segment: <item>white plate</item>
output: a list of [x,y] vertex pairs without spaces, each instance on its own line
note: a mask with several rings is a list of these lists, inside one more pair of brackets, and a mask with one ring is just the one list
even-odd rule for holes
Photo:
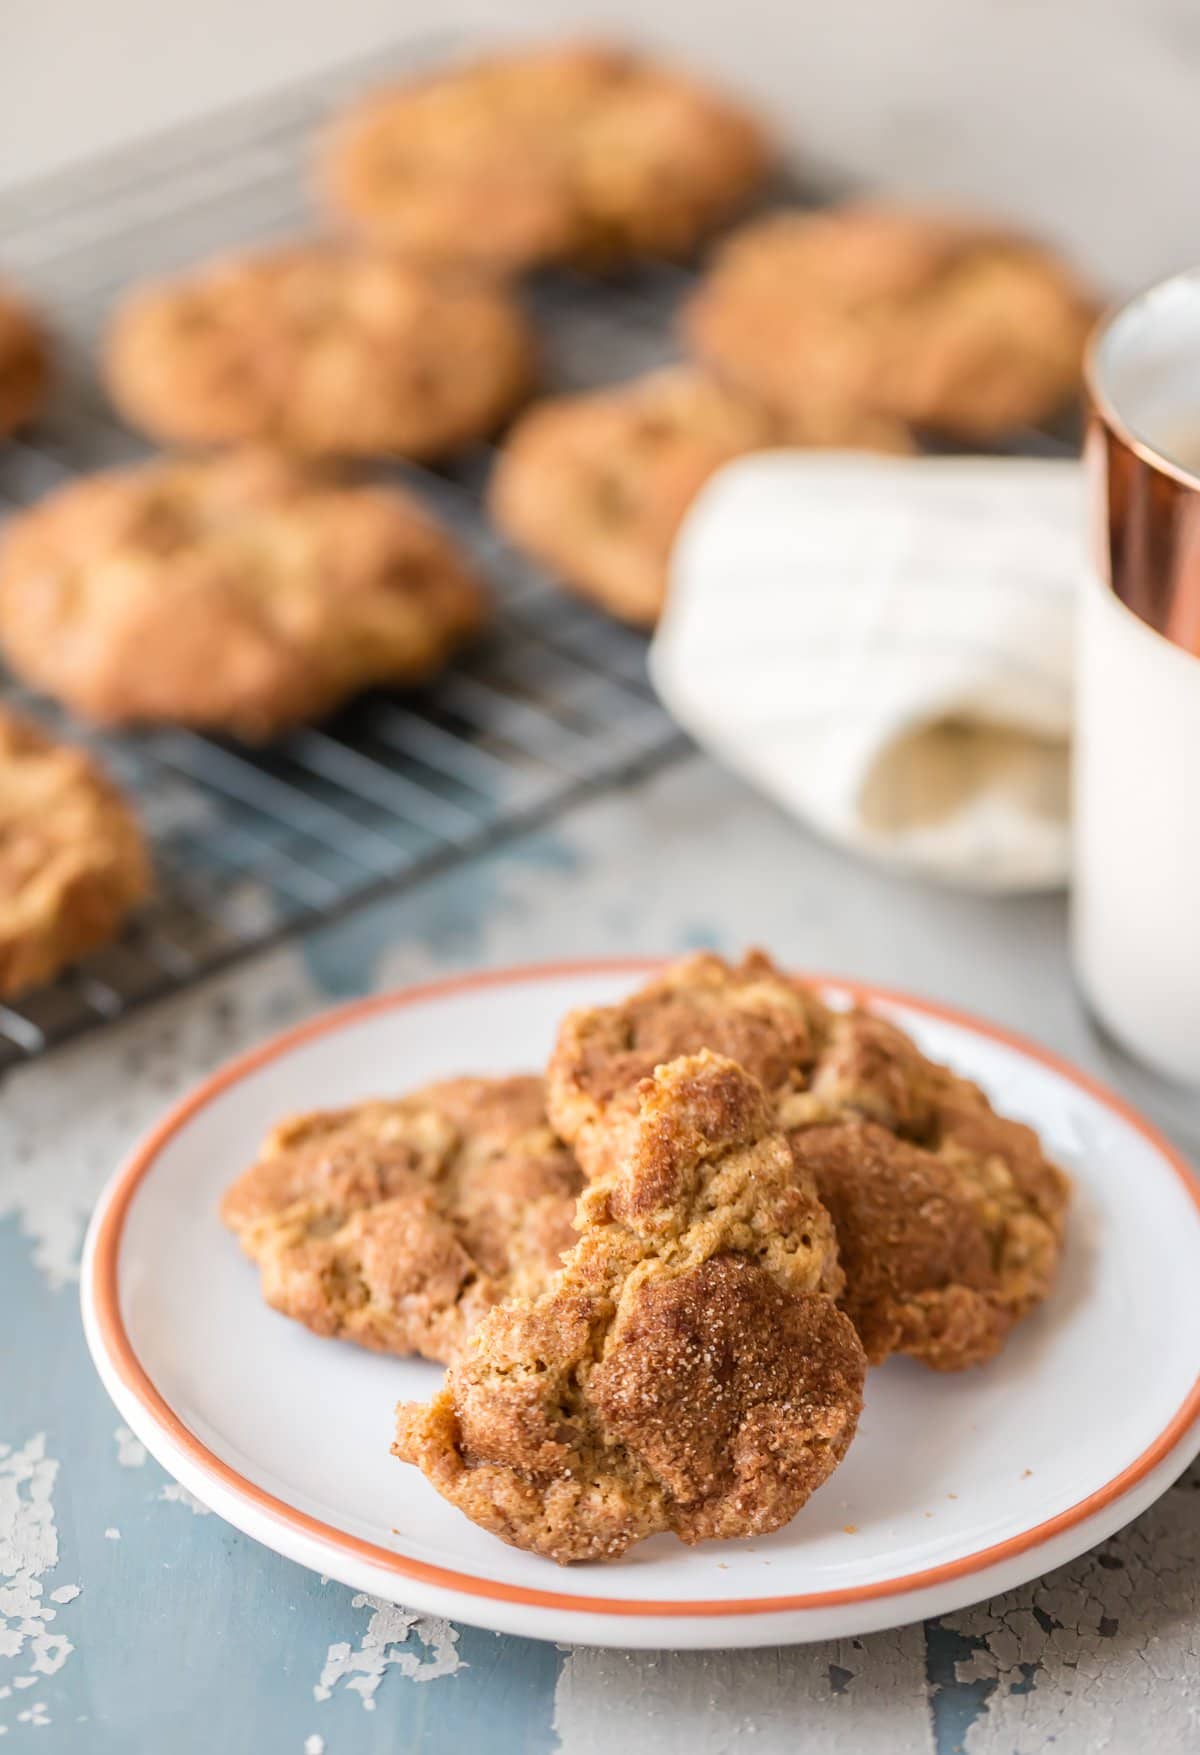
[[498,1073],[542,1064],[561,1013],[577,1003],[613,1001],[644,976],[646,965],[626,962],[495,971],[361,1002],[327,1014],[227,1066],[171,1112],[109,1185],[89,1230],[81,1298],[88,1341],[101,1376],[126,1422],[177,1480],[233,1525],[292,1559],[371,1594],[489,1628],[563,1641],[647,1647],[728,1647],[846,1636],[951,1610],[1038,1575],[1098,1542],[1150,1504],[1200,1448],[1200,1199],[1186,1166],[1153,1130],[1110,1094],[1044,1052],[923,1002],[871,989],[853,990],[911,1031],[925,1049],[979,1080],[1005,1110],[1032,1122],[1078,1182],[1068,1249],[1056,1294],[988,1368],[946,1378],[897,1360],[871,1375],[860,1432],[843,1466],[788,1528],[764,1540],[687,1547],[660,1536],[613,1565],[561,1569],[485,1535],[388,1454],[394,1401],[432,1392],[438,1370],[319,1340],[261,1305],[255,1273],[217,1222],[218,1195],[277,1117],[300,1108],[341,1104],[466,1070]]

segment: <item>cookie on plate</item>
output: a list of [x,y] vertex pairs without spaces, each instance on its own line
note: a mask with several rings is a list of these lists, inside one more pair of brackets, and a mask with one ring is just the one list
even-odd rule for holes
[[617,48],[569,44],[494,56],[423,76],[363,98],[335,125],[322,156],[321,180],[332,209],[380,246],[433,262],[465,262],[505,271],[558,261],[604,269],[636,256],[682,257],[740,206],[764,177],[772,155],[764,133],[745,111],[684,75]]
[[5,437],[33,418],[41,408],[49,385],[50,369],[49,347],[42,327],[24,301],[0,284],[0,438]]
[[304,454],[438,458],[488,435],[525,396],[535,375],[532,330],[511,295],[504,289],[430,274],[410,264],[367,253],[311,244],[214,262],[132,293],[117,312],[106,346],[107,383],[118,408],[134,425],[165,442],[196,446],[265,441]]
[[787,211],[750,224],[729,239],[684,312],[684,334],[697,355],[722,377],[788,415],[815,399],[870,409],[907,422],[980,440],[1050,417],[1079,393],[1085,341],[1098,311],[1093,298],[1057,256],[1029,240],[981,225],[898,208],[853,204],[815,212]]
[[11,522],[0,550],[0,641],[13,669],[84,716],[100,722],[164,722],[212,728],[257,741],[295,722],[318,718],[364,687],[416,682],[433,674],[484,619],[486,598],[457,547],[412,499],[394,490],[350,486],[281,455],[246,450],[205,460],[156,462],[75,481]]
[[838,1282],[831,1232],[811,1184],[798,1174],[759,1084],[733,1062],[707,1053],[674,1061],[640,1084],[618,1164],[590,1186],[580,1205],[580,1237],[547,1289],[535,1297],[514,1296],[487,1314],[432,1405],[404,1404],[398,1409],[395,1454],[420,1467],[441,1494],[492,1534],[559,1562],[612,1559],[649,1535],[670,1530],[686,1542],[764,1534],[787,1523],[836,1466],[852,1439],[861,1407],[865,1360],[853,1328],[826,1292]]
[[666,598],[669,553],[685,512],[706,480],[723,464],[751,451],[786,445],[911,450],[907,430],[898,422],[860,410],[810,407],[803,418],[787,421],[697,368],[674,365],[608,389],[538,402],[520,418],[504,444],[490,484],[489,505],[497,524],[515,544],[554,572],[565,584],[620,618],[649,628],[657,621]]
[[0,996],[9,999],[47,981],[74,962],[113,939],[129,913],[148,896],[151,878],[148,852],[132,809],[95,761],[82,750],[57,742],[35,725],[5,709],[0,709]]
[[268,1304],[321,1335],[343,1338],[375,1350],[451,1361],[486,1310],[507,1294],[536,1294],[544,1287],[575,1235],[572,1220],[583,1176],[546,1121],[542,1078],[464,1078],[431,1085],[397,1101],[376,1101],[288,1120],[270,1134],[257,1161],[226,1191],[220,1214],[260,1269],[263,1294]]
[[899,1351],[944,1371],[982,1362],[999,1352],[1014,1324],[1048,1296],[1062,1249],[1069,1190],[1068,1178],[1047,1160],[1032,1129],[996,1114],[979,1087],[925,1057],[902,1030],[862,1008],[834,1012],[811,988],[786,976],[759,952],[735,966],[705,952],[670,966],[620,1005],[575,1011],[561,1025],[547,1076],[550,1119],[590,1175],[611,1175],[622,1128],[633,1126],[639,1081],[662,1061],[707,1047],[735,1057],[762,1082],[805,1177],[812,1177],[834,1222],[846,1284],[841,1300],[874,1364]]

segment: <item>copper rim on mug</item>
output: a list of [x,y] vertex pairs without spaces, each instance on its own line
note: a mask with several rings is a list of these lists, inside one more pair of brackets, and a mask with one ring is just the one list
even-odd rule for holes
[[1163,281],[1106,317],[1092,338],[1086,367],[1089,401],[1086,454],[1094,552],[1079,596],[1074,720],[1071,933],[1075,973],[1091,1014],[1126,1054],[1190,1091],[1200,1088],[1200,813],[1195,779],[1200,736],[1200,268]]
[[1200,657],[1200,271],[1197,267],[1154,286],[1102,319],[1091,340],[1085,368],[1089,403],[1085,456],[1092,479],[1092,501],[1099,527],[1093,533],[1095,560],[1115,596],[1137,617],[1174,644]]

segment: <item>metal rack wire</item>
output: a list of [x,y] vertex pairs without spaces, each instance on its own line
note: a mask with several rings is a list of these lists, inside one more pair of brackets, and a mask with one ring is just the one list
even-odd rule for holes
[[[413,486],[474,552],[491,582],[498,613],[487,639],[437,682],[410,695],[367,696],[330,721],[254,751],[178,729],[98,736],[4,680],[2,697],[95,749],[137,802],[155,850],[159,894],[119,941],[19,1004],[0,1006],[0,1071],[150,998],[179,987],[300,926],[327,917],[385,889],[411,884],[566,808],[572,801],[682,754],[687,741],[660,708],[646,678],[644,641],[563,594],[500,541],[482,516],[481,501],[491,455],[481,446],[440,472],[407,467],[387,472]],[[304,178],[314,129],[346,93],[430,52],[427,45],[390,53],[186,128],[73,174],[0,198],[0,245],[5,269],[51,314],[64,355],[56,404],[35,431],[0,447],[0,516],[27,505],[76,473],[134,460],[147,450],[108,407],[91,368],[95,342],[114,297],[130,282],[227,249],[299,233],[311,223]],[[549,381],[581,387],[631,374],[670,357],[669,317],[687,275],[652,264],[616,282],[560,276],[531,288],[530,301],[545,340]]]

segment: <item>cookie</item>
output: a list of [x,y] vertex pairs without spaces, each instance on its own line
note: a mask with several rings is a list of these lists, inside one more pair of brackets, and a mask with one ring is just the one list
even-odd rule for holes
[[636,256],[686,257],[706,234],[730,217],[763,179],[773,155],[762,130],[744,111],[691,79],[637,55],[609,47],[571,44],[504,54],[468,63],[366,96],[337,123],[326,145],[319,172],[325,194],[335,213],[382,247],[435,263],[469,263],[495,270],[520,270],[545,262],[606,269]]
[[47,981],[84,956],[113,939],[129,913],[148,896],[151,881],[149,856],[134,814],[102,769],[83,751],[57,742],[36,726],[5,709],[0,709],[0,996],[9,999]]
[[841,1305],[854,1321],[872,1364],[900,1351],[944,1371],[992,1358],[1012,1330],[1051,1290],[1062,1247],[1069,1194],[1068,1178],[1047,1160],[1032,1129],[996,1114],[980,1088],[925,1057],[901,1029],[861,1008],[833,1012],[813,990],[787,977],[759,952],[734,966],[707,952],[670,966],[622,1004],[573,1012],[561,1026],[547,1075],[550,1120],[592,1176],[612,1174],[614,1141],[636,1111],[638,1082],[658,1063],[708,1046],[736,1058],[762,1082],[805,1177],[811,1176],[834,1222],[845,1283]]
[[760,397],[786,416],[815,400],[869,409],[909,423],[980,440],[1050,417],[1079,393],[1085,342],[1098,310],[1091,296],[1053,253],[1025,239],[979,225],[898,209],[855,204],[817,212],[785,211],[749,225],[729,240],[684,312],[684,331],[697,356],[732,384]]
[[432,1405],[404,1404],[398,1409],[395,1455],[420,1467],[441,1494],[490,1533],[559,1562],[616,1559],[636,1541],[669,1530],[685,1542],[766,1534],[788,1522],[836,1466],[852,1439],[861,1407],[865,1360],[852,1326],[823,1289],[837,1280],[828,1224],[810,1183],[798,1174],[759,1084],[733,1062],[705,1053],[671,1062],[640,1084],[618,1162],[589,1188],[580,1205],[580,1237],[547,1289],[534,1298],[514,1296],[487,1314]]
[[576,591],[623,620],[650,628],[657,620],[666,599],[669,551],[685,513],[707,478],[723,464],[748,452],[781,445],[853,446],[902,452],[912,447],[902,424],[863,411],[811,407],[803,418],[788,422],[698,369],[677,365],[605,390],[539,402],[520,418],[503,447],[489,487],[490,510],[507,537]]
[[374,1350],[451,1361],[486,1310],[509,1292],[537,1294],[574,1238],[573,1215],[583,1176],[546,1123],[543,1081],[533,1076],[497,1079],[465,1078],[434,1084],[397,1101],[378,1101],[286,1121],[269,1136],[258,1160],[225,1194],[220,1214],[259,1269],[267,1303],[317,1333],[347,1339]]
[[0,438],[4,438],[33,418],[40,410],[48,390],[50,373],[49,347],[41,325],[21,299],[0,284]]
[[296,722],[317,718],[366,686],[414,683],[433,674],[485,618],[483,592],[456,546],[409,497],[390,489],[345,486],[310,467],[264,452],[240,452],[199,461],[159,462],[76,481],[11,522],[0,550],[0,643],[17,672],[95,722],[177,722],[258,740]]
[[118,312],[109,334],[105,360],[109,389],[119,409],[132,424],[163,441],[195,446],[266,442],[303,454],[437,458],[485,437],[522,401],[535,375],[533,334],[511,295],[501,289],[430,275],[417,267],[380,256],[314,244],[216,262],[132,294]]

